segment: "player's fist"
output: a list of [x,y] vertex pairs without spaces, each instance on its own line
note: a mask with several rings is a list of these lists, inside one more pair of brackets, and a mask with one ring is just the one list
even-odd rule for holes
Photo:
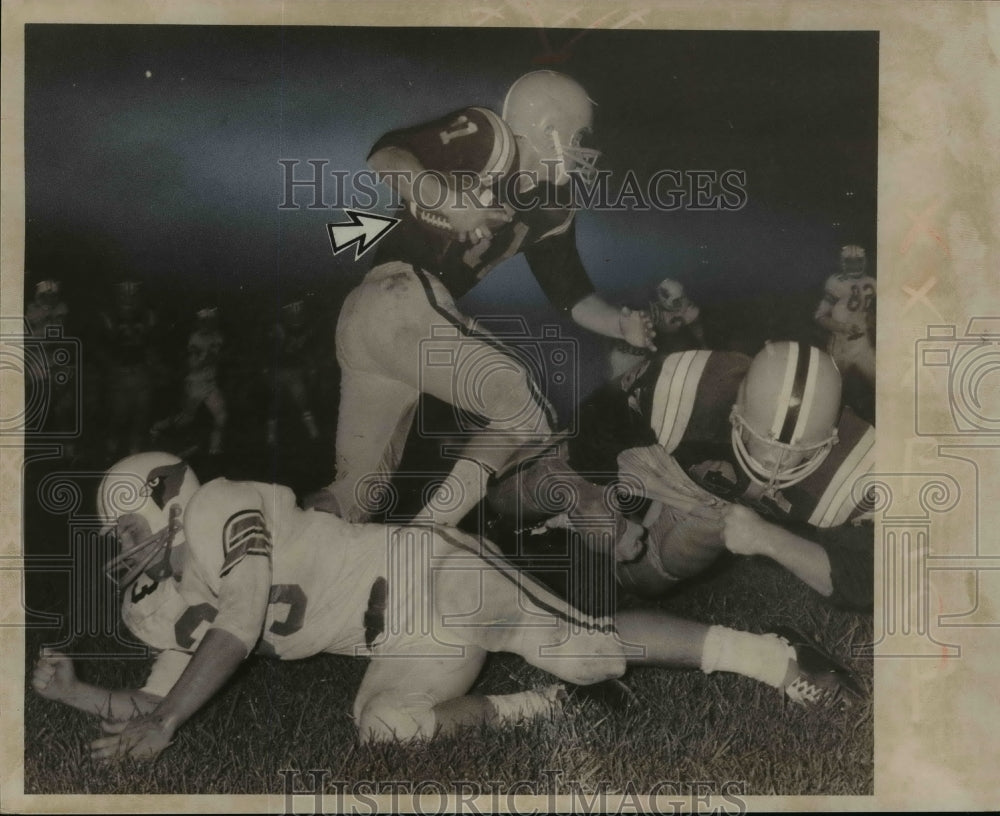
[[41,696],[47,699],[59,701],[66,701],[74,693],[77,682],[72,660],[69,656],[47,650],[43,650],[35,665],[32,675],[31,684],[35,691]]
[[770,525],[752,510],[738,504],[733,504],[728,507],[723,515],[723,540],[726,547],[730,552],[741,555],[752,555],[763,554],[766,548]]
[[632,346],[640,348],[645,348],[655,352],[656,347],[653,341],[655,334],[653,323],[648,313],[644,311],[634,311],[627,307],[623,307],[619,314],[619,326],[623,339]]
[[495,231],[511,221],[511,213],[503,206],[484,206],[473,204],[462,208],[453,208],[447,211],[447,216],[450,222],[452,231],[457,235],[459,241],[472,243],[491,238]]

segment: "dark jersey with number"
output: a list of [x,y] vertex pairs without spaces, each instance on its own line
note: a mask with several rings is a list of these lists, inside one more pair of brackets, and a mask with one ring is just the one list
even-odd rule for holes
[[507,202],[512,209],[512,221],[497,228],[490,237],[473,242],[459,242],[433,211],[435,202],[406,202],[399,214],[403,221],[380,242],[376,251],[375,264],[402,260],[439,276],[453,297],[460,298],[498,264],[522,251],[547,298],[558,308],[567,310],[595,291],[576,249],[574,209],[565,198],[567,190],[544,183],[526,190],[521,188],[516,141],[508,126],[494,113],[484,108],[470,107],[418,126],[388,133],[375,144],[372,154],[386,147],[397,147],[413,154],[427,171],[441,174],[452,189],[473,189],[468,202],[474,194],[483,205]]
[[693,480],[719,497],[746,504],[771,519],[806,523],[819,528],[836,527],[863,512],[852,487],[873,465],[874,428],[845,408],[838,423],[838,442],[818,469],[802,481],[767,497],[759,497],[732,452],[730,414],[751,359],[742,353],[699,350],[656,356],[600,389],[580,406],[579,422],[582,433],[569,441],[569,464],[582,473],[616,473],[618,453],[629,448],[660,444],[673,455]]

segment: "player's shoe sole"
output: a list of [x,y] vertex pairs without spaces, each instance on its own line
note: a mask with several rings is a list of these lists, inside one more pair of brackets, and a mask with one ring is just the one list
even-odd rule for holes
[[865,696],[863,689],[850,671],[800,633],[787,627],[779,627],[772,632],[795,650],[796,675],[783,687],[786,697],[795,704],[812,707],[839,708],[851,707]]

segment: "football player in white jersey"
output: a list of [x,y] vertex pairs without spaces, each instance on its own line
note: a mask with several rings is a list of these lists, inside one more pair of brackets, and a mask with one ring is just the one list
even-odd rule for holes
[[489,651],[510,651],[567,682],[584,685],[615,677],[624,672],[623,649],[610,620],[587,617],[509,565],[486,544],[453,530],[346,523],[333,514],[298,508],[292,490],[279,485],[216,479],[202,486],[186,463],[166,453],[143,453],[122,460],[103,478],[98,497],[99,515],[116,531],[121,551],[109,565],[123,593],[122,617],[132,633],[158,652],[146,684],[139,690],[109,691],[78,682],[66,656],[43,655],[32,680],[39,693],[102,717],[110,734],[93,742],[91,755],[98,760],[120,754],[153,759],[168,745],[177,729],[216,693],[252,651],[283,659],[296,659],[324,652],[372,658],[353,705],[361,741],[425,738],[469,724],[504,723],[551,713],[560,701],[558,684],[505,696],[467,696]]
[[857,372],[871,387],[875,383],[875,338],[876,280],[866,273],[867,261],[865,249],[857,245],[847,245],[841,248],[840,272],[829,277],[825,284],[823,297],[814,315],[815,321],[830,334],[827,350],[844,376],[853,371]]

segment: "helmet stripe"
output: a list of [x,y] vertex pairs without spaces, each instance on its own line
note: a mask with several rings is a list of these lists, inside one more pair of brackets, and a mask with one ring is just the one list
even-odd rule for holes
[[[786,371],[786,381],[783,387],[783,399],[779,404],[779,413],[784,407],[784,416],[777,437],[778,441],[785,444],[791,443],[799,421],[805,388],[810,369],[811,355],[807,352],[808,346],[801,342],[789,348],[795,348],[794,361],[790,358]],[[788,374],[792,373],[790,389],[786,390],[788,383]],[[777,416],[774,423],[778,424]]]
[[796,369],[799,357],[799,348],[797,344],[788,344],[788,352],[782,384],[775,405],[775,410],[770,431],[771,438],[780,439],[786,419],[795,379]]
[[809,419],[813,414],[813,406],[816,399],[819,376],[819,351],[814,347],[809,347],[809,355],[808,370],[805,384],[802,395],[801,405],[798,409],[798,418],[790,440],[793,444],[799,442],[803,437],[806,431]]

